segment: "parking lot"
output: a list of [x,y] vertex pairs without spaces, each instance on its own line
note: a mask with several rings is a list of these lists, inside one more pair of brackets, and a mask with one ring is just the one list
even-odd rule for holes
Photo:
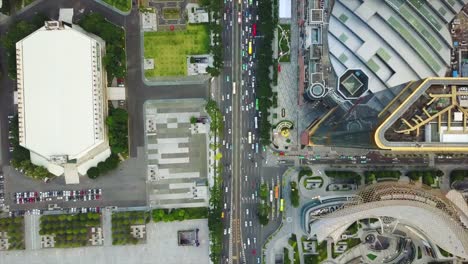
[[[143,152],[143,148],[138,148],[138,158],[131,158],[121,163],[117,169],[106,175],[101,175],[98,179],[92,180],[85,176],[80,178],[80,184],[74,185],[66,185],[63,177],[58,177],[47,183],[37,180],[32,179],[23,175],[9,166],[4,167],[5,187],[5,204],[10,205],[10,210],[30,210],[35,208],[40,209],[47,209],[49,204],[56,204],[62,208],[69,208],[117,206],[123,207],[130,206],[139,206],[146,205],[146,194],[145,190],[146,170],[146,164]],[[16,203],[15,193],[20,192],[38,192],[55,191],[80,191],[89,189],[101,189],[102,193],[98,199],[93,199],[84,201],[84,198],[73,198],[66,201],[66,198],[59,199],[51,197],[46,197],[42,201],[38,201],[19,204]]]
[[[209,129],[209,122],[203,118],[208,115],[204,112],[205,101],[201,99],[189,99],[185,100],[174,100],[148,101],[145,105],[145,135],[148,160],[147,185],[148,198],[150,206],[170,208],[184,207],[207,206],[208,201],[207,194],[207,144]],[[201,123],[191,124],[192,117],[204,120],[205,124]]]

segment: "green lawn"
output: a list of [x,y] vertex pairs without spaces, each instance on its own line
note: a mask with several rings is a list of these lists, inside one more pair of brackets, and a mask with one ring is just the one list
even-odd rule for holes
[[164,19],[179,19],[180,17],[179,13],[180,13],[178,8],[164,8],[163,11],[163,15]]
[[[289,44],[291,36],[290,29],[290,25],[286,24],[280,24],[278,28],[278,40],[279,52],[282,52],[283,54],[279,59],[280,62],[289,62],[290,60],[290,49]],[[282,36],[282,32],[285,33],[286,38]]]
[[188,55],[207,54],[209,51],[209,35],[207,25],[187,25],[187,29],[182,31],[150,32],[145,33],[144,38],[144,52],[145,58],[153,58],[155,63],[155,69],[145,71],[145,77],[168,76],[183,76],[187,75],[186,56]]
[[106,3],[113,6],[118,9],[124,12],[126,12],[130,11],[131,7],[131,0],[102,0]]

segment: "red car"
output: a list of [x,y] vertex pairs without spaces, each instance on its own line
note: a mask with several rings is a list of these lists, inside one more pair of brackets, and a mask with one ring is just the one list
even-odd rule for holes
[[257,27],[255,23],[252,25],[252,33],[253,37],[255,37],[257,33],[256,30],[257,32]]

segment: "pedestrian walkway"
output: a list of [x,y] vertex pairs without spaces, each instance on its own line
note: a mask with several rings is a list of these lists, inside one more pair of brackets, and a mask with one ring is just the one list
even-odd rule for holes
[[106,209],[102,210],[102,220],[103,232],[104,242],[104,246],[112,246],[112,240],[113,242],[112,233],[112,212],[110,208],[104,208]]

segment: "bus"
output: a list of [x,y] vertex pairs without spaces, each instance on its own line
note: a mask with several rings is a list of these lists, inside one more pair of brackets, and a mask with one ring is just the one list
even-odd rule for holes
[[275,187],[275,199],[278,199],[279,195],[279,188],[277,184]]
[[253,42],[249,41],[248,52],[249,55],[252,55],[252,43]]
[[232,93],[233,95],[236,94],[236,82],[233,82],[233,87],[232,85],[233,89],[232,87]]
[[258,120],[257,116],[254,117],[255,125],[255,129],[258,129]]
[[252,144],[252,134],[249,130],[248,135],[248,144]]
[[284,200],[282,197],[280,200],[280,212],[283,212],[284,210]]
[[255,107],[258,112],[259,109],[259,102],[258,98],[256,98],[256,102]]
[[257,33],[257,27],[255,23],[252,25],[252,33],[253,37],[255,37]]

